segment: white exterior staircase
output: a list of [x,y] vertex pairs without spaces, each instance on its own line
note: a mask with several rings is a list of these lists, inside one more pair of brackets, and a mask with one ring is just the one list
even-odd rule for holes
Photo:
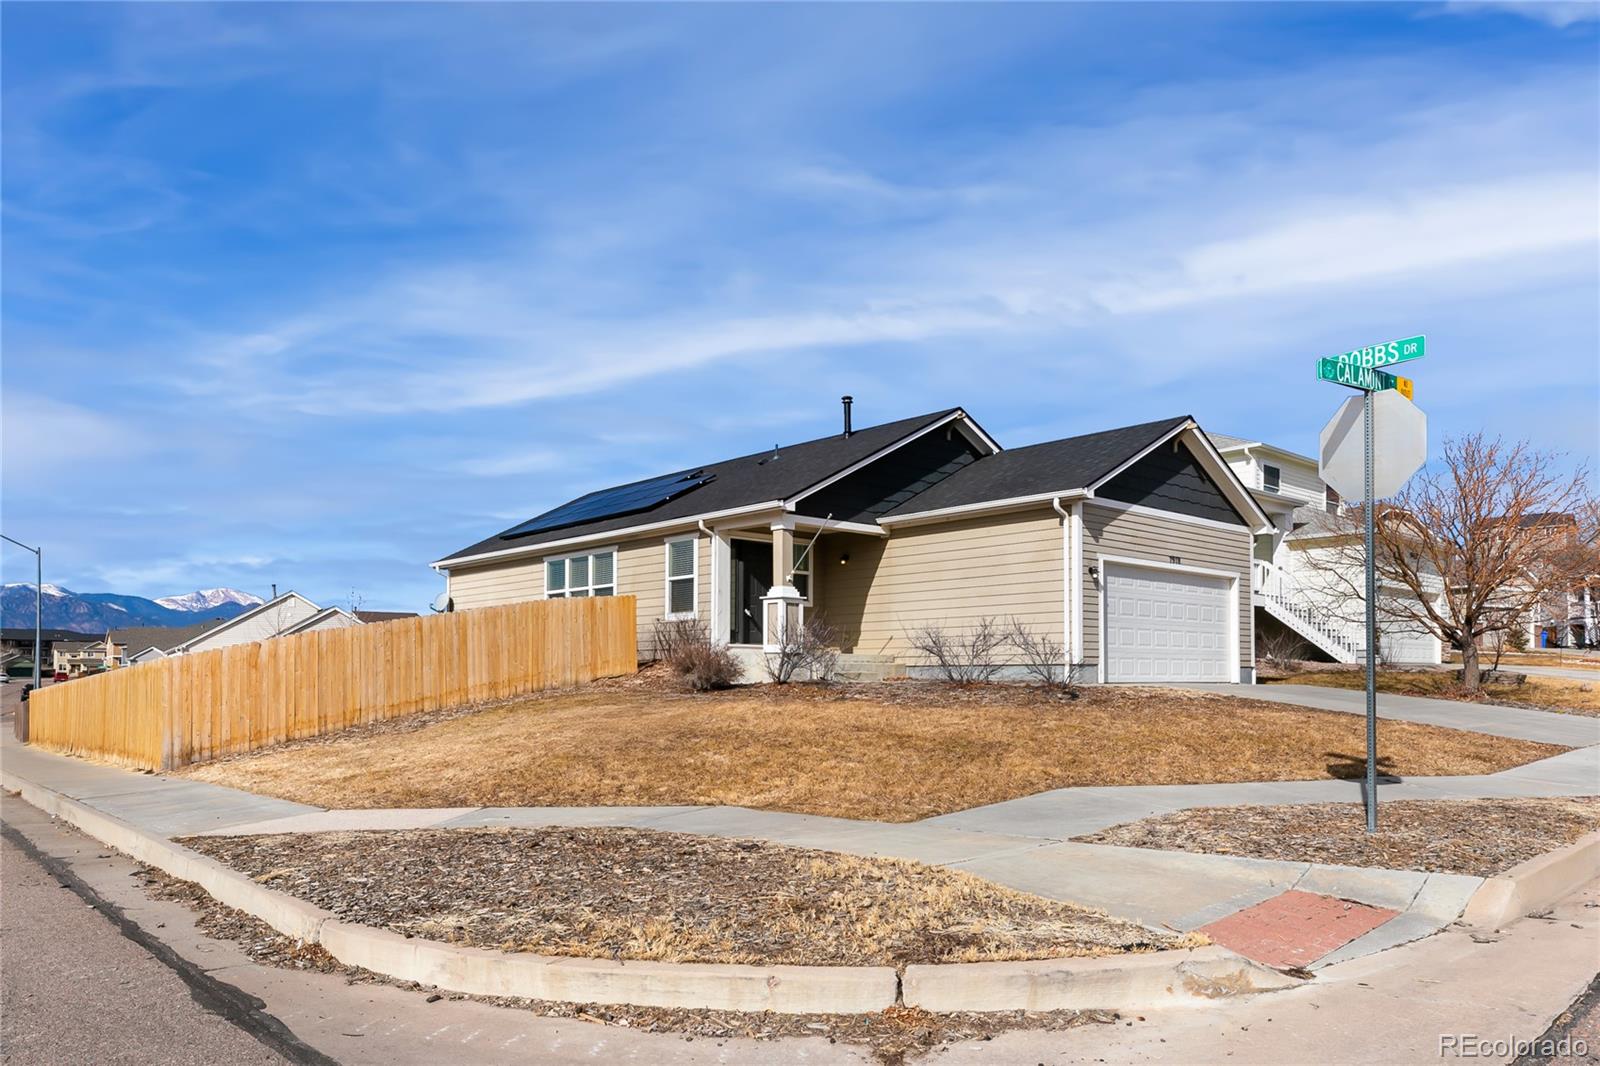
[[1333,615],[1324,607],[1319,607],[1297,587],[1291,578],[1277,566],[1258,560],[1253,565],[1254,600],[1269,614],[1312,645],[1338,662],[1349,663],[1365,662],[1366,644],[1362,628],[1351,624]]

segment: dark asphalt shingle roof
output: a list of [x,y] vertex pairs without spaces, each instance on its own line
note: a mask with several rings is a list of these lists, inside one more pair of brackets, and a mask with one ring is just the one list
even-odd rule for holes
[[354,614],[361,622],[369,624],[416,617],[418,612],[400,611],[355,610]]
[[982,457],[882,516],[887,518],[953,507],[1062,492],[1088,487],[1190,418],[1186,415],[1168,419],[1015,448]]
[[136,627],[113,630],[108,635],[108,643],[123,646],[123,655],[130,658],[152,647],[167,651],[222,624],[228,619],[216,618],[185,626],[158,626]]
[[951,408],[861,429],[846,437],[843,433],[778,448],[776,460],[770,450],[690,468],[715,477],[711,482],[648,510],[575,524],[509,538],[502,532],[454,552],[440,562],[497,551],[530,546],[653,523],[788,499],[884,448],[960,410]]

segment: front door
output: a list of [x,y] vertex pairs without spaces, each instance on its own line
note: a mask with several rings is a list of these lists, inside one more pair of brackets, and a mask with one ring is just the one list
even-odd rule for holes
[[769,593],[772,583],[772,547],[770,542],[734,538],[730,542],[731,567],[730,644],[761,644],[763,637],[761,598]]

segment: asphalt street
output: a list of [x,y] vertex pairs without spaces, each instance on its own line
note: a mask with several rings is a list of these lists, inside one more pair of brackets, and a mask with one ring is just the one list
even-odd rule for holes
[[222,1014],[228,1004],[208,1004],[182,975],[127,935],[114,919],[91,905],[8,833],[0,842],[0,940],[4,945],[4,963],[0,970],[0,1061],[13,1066],[74,1063],[187,1064],[275,1064],[287,1061]]

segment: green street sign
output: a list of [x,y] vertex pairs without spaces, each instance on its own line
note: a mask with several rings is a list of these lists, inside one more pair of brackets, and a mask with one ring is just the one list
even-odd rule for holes
[[1344,353],[1337,357],[1338,361],[1368,369],[1372,369],[1420,358],[1425,355],[1425,335],[1419,335],[1414,337],[1368,346]]
[[1369,391],[1381,391],[1399,388],[1403,379],[1395,375],[1334,357],[1322,357],[1318,363],[1318,380],[1328,381],[1354,388]]

